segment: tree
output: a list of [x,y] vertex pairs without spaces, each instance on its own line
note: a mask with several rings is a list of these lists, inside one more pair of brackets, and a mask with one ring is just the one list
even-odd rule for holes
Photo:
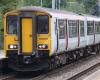
[[77,2],[85,4],[84,5],[85,11],[86,13],[90,13],[90,15],[93,9],[96,5],[98,1],[96,0],[76,0]]

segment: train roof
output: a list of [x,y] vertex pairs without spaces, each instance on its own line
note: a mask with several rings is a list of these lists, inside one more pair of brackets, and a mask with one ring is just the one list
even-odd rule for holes
[[36,11],[45,12],[52,16],[53,17],[63,18],[72,19],[77,19],[82,20],[86,19],[82,16],[72,12],[60,10],[53,9],[40,7],[32,6],[26,6],[28,7],[23,7],[17,10],[22,11]]
[[84,14],[82,15],[89,21],[100,21],[100,18],[96,16]]
[[95,16],[90,15],[82,14],[81,15],[76,13],[62,10],[59,10],[47,8],[34,6],[25,6],[27,7],[22,7],[14,11],[9,12],[6,14],[12,13],[10,12],[23,11],[34,11],[43,12],[48,13],[46,14],[53,16],[51,17],[64,18],[71,20],[83,20],[96,21],[100,21],[100,18],[99,18]]

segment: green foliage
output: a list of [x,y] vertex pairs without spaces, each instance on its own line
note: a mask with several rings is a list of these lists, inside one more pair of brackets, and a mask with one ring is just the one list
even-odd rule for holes
[[85,6],[86,11],[87,13],[91,13],[91,12],[93,8],[96,4],[97,0],[84,0],[83,2]]
[[85,13],[85,5],[84,7],[83,3],[78,4],[80,3],[77,2],[74,2],[70,3],[72,2],[68,2],[67,1],[66,6],[63,7],[62,5],[62,9],[69,11],[75,12],[78,13]]
[[52,6],[52,0],[43,0],[43,7],[46,7],[51,8]]
[[[59,5],[61,5],[61,9],[62,9],[75,12],[80,13],[91,13],[92,8],[96,5],[97,0],[61,0],[61,4]],[[41,4],[41,0],[4,0],[0,0],[0,27],[4,26],[3,25],[3,15],[7,12],[13,10],[17,8],[19,8],[23,6],[40,6]],[[46,7],[47,7],[51,8],[52,4],[52,0],[42,0],[43,1],[43,5],[41,6]],[[71,2],[76,2],[74,3],[69,3]]]
[[[91,13],[93,7],[96,5],[97,1],[98,0],[61,0],[61,5],[60,3],[61,9],[62,9],[75,12],[78,13]],[[5,0],[0,0],[0,27],[3,27],[3,15],[7,12],[13,10],[17,8],[19,8],[23,6],[41,6],[41,2],[41,0]],[[47,7],[51,8],[52,6],[52,0],[43,0],[42,1],[43,1],[43,6],[42,4],[43,7]],[[73,3],[70,3],[71,2]]]
[[77,2],[82,3],[83,3],[85,10],[86,13],[91,13],[93,9],[97,4],[98,0],[76,0]]
[[[98,0],[61,0],[61,5],[60,3],[61,9],[62,9],[75,12],[78,13],[91,13],[93,7],[96,5],[97,1]],[[19,8],[23,6],[41,6],[41,2],[41,0],[5,0],[0,0],[0,27],[3,27],[3,15],[7,12],[13,10],[17,8]],[[42,3],[44,4],[42,5],[43,7],[47,7],[51,8],[52,6],[52,0],[42,0],[43,1]]]

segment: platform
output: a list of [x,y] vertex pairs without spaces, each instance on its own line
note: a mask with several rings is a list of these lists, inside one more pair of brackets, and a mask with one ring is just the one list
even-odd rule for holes
[[0,59],[4,58],[4,51],[2,50],[0,50]]
[[100,70],[97,71],[88,76],[87,78],[83,79],[84,80],[100,80]]
[[[0,75],[8,73],[10,69],[9,70],[7,60],[4,55],[4,51],[2,50],[0,50]],[[0,80],[1,80],[1,79],[0,78]]]

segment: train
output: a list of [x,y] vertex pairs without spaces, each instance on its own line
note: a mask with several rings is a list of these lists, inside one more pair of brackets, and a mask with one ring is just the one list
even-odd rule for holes
[[4,15],[4,46],[5,56],[8,62],[8,67],[16,71],[37,71],[41,70],[50,69],[50,70],[64,64],[68,63],[69,60],[76,60],[84,56],[88,56],[89,54],[93,54],[100,53],[100,18],[95,16],[83,14],[79,14],[72,12],[60,10],[51,9],[47,8],[32,6],[27,6],[8,12]]

